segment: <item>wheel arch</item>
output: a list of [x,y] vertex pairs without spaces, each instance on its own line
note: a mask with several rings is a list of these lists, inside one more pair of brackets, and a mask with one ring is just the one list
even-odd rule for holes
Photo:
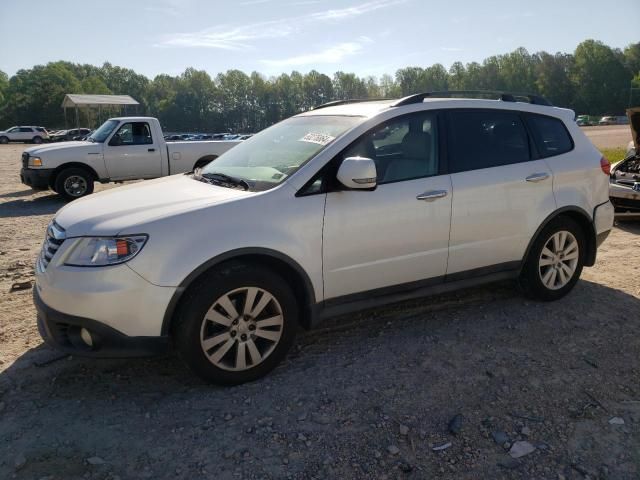
[[209,163],[213,161],[218,158],[218,155],[205,155],[197,160],[194,165],[194,171],[196,168],[200,168],[205,166]]
[[195,269],[182,281],[171,299],[165,313],[162,324],[161,335],[169,335],[175,314],[190,287],[200,278],[214,268],[218,268],[224,264],[232,262],[240,262],[250,265],[260,265],[271,269],[282,276],[288,284],[299,302],[301,313],[301,326],[308,330],[313,323],[315,296],[313,286],[310,279],[302,267],[293,259],[277,251],[264,248],[253,248],[249,247],[233,250],[212,258]]
[[49,183],[49,187],[53,188],[56,180],[59,173],[68,168],[79,168],[89,172],[93,177],[94,182],[100,179],[96,171],[91,167],[83,163],[75,162],[68,162],[70,163],[65,163],[55,168],[50,178]]
[[556,210],[549,215],[545,219],[540,225],[530,240],[523,258],[522,265],[524,265],[528,257],[533,244],[547,224],[558,217],[567,217],[572,219],[578,223],[583,229],[587,243],[587,250],[585,260],[585,266],[593,266],[595,262],[597,248],[596,239],[596,234],[592,219],[584,209],[576,206],[567,206]]

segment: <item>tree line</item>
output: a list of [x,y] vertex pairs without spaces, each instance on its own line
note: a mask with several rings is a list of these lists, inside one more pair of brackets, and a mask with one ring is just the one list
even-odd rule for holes
[[[0,129],[16,124],[62,127],[65,122],[61,101],[66,93],[107,94],[128,94],[140,102],[139,113],[158,117],[166,130],[214,132],[221,131],[246,132],[258,131],[284,118],[329,101],[353,98],[394,98],[421,92],[439,90],[501,90],[518,92],[537,93],[546,97],[555,105],[573,109],[578,114],[603,115],[608,114],[621,115],[630,102],[634,105],[640,104],[640,42],[632,44],[623,49],[614,49],[596,40],[586,40],[578,45],[573,53],[548,53],[543,51],[531,54],[525,48],[519,48],[510,53],[492,56],[482,62],[454,63],[448,70],[441,64],[401,68],[392,76],[386,73],[380,77],[362,77],[339,70],[331,77],[313,70],[305,74],[295,71],[268,78],[255,71],[248,75],[238,70],[229,70],[212,78],[207,72],[189,68],[179,76],[161,74],[151,80],[133,70],[106,63],[100,67],[59,61],[20,70],[10,78],[0,70]],[[82,113],[81,122],[89,126],[95,126],[95,113]]]

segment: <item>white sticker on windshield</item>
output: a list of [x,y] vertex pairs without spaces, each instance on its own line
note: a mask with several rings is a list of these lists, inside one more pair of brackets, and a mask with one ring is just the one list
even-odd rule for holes
[[324,146],[325,146],[336,138],[327,134],[313,133],[308,133],[298,141],[300,141],[318,144]]

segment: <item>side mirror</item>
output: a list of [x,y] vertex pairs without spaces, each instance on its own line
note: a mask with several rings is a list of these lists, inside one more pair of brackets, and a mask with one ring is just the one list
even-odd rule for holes
[[377,176],[376,165],[372,159],[364,157],[348,157],[343,160],[337,172],[337,178],[341,184],[350,189],[362,189],[371,190],[376,188],[376,180]]

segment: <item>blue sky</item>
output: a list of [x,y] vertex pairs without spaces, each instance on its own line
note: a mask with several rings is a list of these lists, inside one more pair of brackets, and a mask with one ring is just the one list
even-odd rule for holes
[[570,52],[585,38],[594,38],[619,49],[640,39],[637,28],[640,18],[640,0],[581,0],[577,1],[549,0],[524,1],[420,0],[233,0],[112,0],[105,2],[32,0],[26,1],[9,0],[2,3],[0,22],[0,69],[11,75],[19,69],[56,60],[62,60],[99,65],[106,61],[135,70],[151,78],[159,73],[178,74],[191,66],[213,74],[235,68],[248,73],[255,70],[270,76],[294,70],[305,72],[313,69],[330,74],[339,70],[354,72],[362,76],[389,74],[404,66],[426,66],[440,62],[447,68],[455,61],[481,61],[487,56],[511,51],[522,46],[533,52],[540,50]]

